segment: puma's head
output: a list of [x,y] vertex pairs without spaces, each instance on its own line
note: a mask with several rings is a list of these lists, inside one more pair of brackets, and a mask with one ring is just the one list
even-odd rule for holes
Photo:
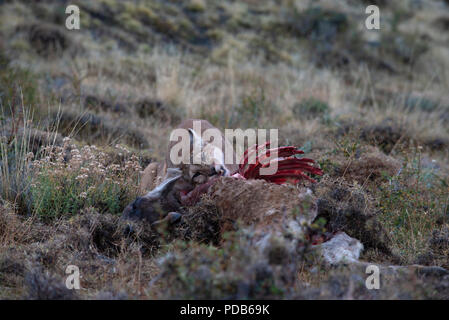
[[191,158],[190,173],[194,175],[197,174],[204,174],[205,171],[209,175],[219,175],[228,176],[230,175],[230,171],[225,164],[225,158],[221,138],[221,132],[215,128],[217,131],[213,142],[204,141],[202,137],[197,134],[193,129],[189,129],[189,133],[192,151]]

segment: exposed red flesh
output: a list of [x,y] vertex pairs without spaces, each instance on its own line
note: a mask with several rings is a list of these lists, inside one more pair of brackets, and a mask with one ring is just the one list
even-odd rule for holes
[[[256,161],[252,164],[248,164],[249,158],[254,152],[260,152],[261,149],[270,145],[268,141],[265,145],[261,146],[256,145],[251,148],[253,151],[246,150],[244,154],[243,159],[239,166],[239,174],[240,174],[247,179],[264,179],[264,180],[280,184],[287,182],[284,178],[288,177],[292,178],[295,183],[304,179],[315,182],[315,180],[307,176],[305,172],[312,174],[319,175],[323,174],[322,170],[311,165],[315,163],[314,160],[307,158],[296,158],[295,155],[304,153],[303,151],[291,146],[265,150],[263,154],[256,157]],[[276,173],[272,175],[260,175],[260,169],[269,167],[272,163],[276,160],[278,168]],[[270,160],[269,159],[273,153],[277,157]]]
[[[322,175],[323,171],[319,168],[312,165],[316,162],[312,159],[306,158],[298,158],[294,155],[305,153],[303,151],[291,146],[268,149],[264,151],[261,155],[257,155],[265,148],[268,148],[270,141],[261,146],[255,145],[245,151],[239,166],[238,170],[233,176],[237,178],[250,179],[262,179],[272,183],[283,184],[288,182],[296,184],[303,180],[307,180],[311,182],[317,182],[312,178],[305,173],[316,175]],[[201,194],[206,193],[211,185],[216,181],[218,177],[198,186],[190,192],[181,192],[180,196],[182,205],[192,205],[199,201]],[[276,161],[278,167],[276,173],[269,175],[260,175],[260,169],[268,167]],[[248,161],[256,152],[255,159],[255,163],[249,164]],[[277,156],[271,160],[272,155]]]

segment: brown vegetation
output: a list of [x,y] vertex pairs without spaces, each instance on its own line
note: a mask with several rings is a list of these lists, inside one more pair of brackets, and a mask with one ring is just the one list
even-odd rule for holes
[[[395,298],[448,298],[448,277],[443,268],[448,268],[449,102],[449,57],[447,25],[447,1],[422,0],[419,7],[412,1],[299,1],[204,1],[122,0],[74,1],[82,10],[80,31],[66,31],[61,1],[31,1],[13,0],[0,3],[0,297],[39,299],[230,298]],[[253,223],[269,230],[272,220],[292,209],[302,212],[295,195],[302,194],[303,186],[274,186],[262,181],[245,182],[224,178],[196,205],[183,207],[183,221],[169,229],[120,219],[124,207],[139,194],[142,167],[164,160],[169,134],[182,118],[202,118],[219,128],[278,128],[281,145],[301,146],[309,158],[316,159],[325,174],[315,185],[308,185],[317,204],[318,217],[306,228],[311,239],[341,230],[361,241],[365,247],[361,261],[380,265],[386,277],[383,290],[366,291],[363,265],[328,268],[311,248],[309,239],[297,239],[293,248],[288,224],[276,223],[278,234],[270,236],[263,252],[254,245],[261,238],[250,229]],[[362,25],[367,3],[382,6],[382,30],[369,32]],[[79,265],[82,276],[80,292],[68,292],[63,285],[67,264]],[[264,217],[272,205],[275,214]]]

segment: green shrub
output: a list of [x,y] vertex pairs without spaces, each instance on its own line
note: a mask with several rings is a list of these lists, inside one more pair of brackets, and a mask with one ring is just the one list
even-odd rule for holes
[[[65,138],[64,147],[49,148],[48,155],[43,159],[34,161],[32,165],[34,172],[31,186],[32,202],[33,211],[41,218],[46,221],[63,216],[76,214],[84,208],[92,207],[101,212],[107,212],[113,214],[119,214],[133,197],[137,196],[137,187],[138,175],[141,169],[137,156],[127,154],[123,166],[116,164],[108,164],[109,160],[107,155],[99,150],[94,146],[85,146],[80,150],[74,145],[70,145],[70,139]],[[124,147],[122,153],[129,153]]]
[[381,213],[379,217],[383,225],[389,232],[397,251],[404,263],[414,263],[417,256],[426,252],[427,240],[428,238],[438,225],[437,221],[442,218],[447,210],[448,188],[448,183],[447,178],[440,177],[434,169],[423,167],[421,160],[421,153],[419,150],[410,158],[406,159],[406,164],[400,173],[390,178],[388,183],[380,186],[380,190],[377,196]]
[[294,115],[297,119],[316,117],[326,114],[330,111],[330,107],[327,103],[317,99],[313,98],[308,98],[294,105],[292,111]]

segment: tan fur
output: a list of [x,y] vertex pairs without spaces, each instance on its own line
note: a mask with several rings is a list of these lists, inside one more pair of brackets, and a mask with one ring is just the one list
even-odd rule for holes
[[[144,171],[140,185],[140,189],[141,195],[153,189],[162,182],[166,174],[168,168],[177,168],[181,169],[183,176],[176,184],[174,188],[179,191],[192,189],[195,184],[200,184],[206,182],[203,177],[207,177],[210,171],[211,166],[204,164],[181,164],[177,165],[173,164],[170,158],[170,149],[180,141],[180,139],[177,141],[170,141],[168,145],[165,161],[160,163],[152,163],[147,166]],[[193,129],[193,125],[194,121],[200,121],[201,125],[201,132],[196,132],[200,136],[208,129],[214,129],[215,127],[206,120],[196,119],[186,119],[176,129]],[[227,164],[226,166],[231,172],[235,172],[238,168],[238,164]],[[204,144],[203,153],[207,153],[214,149],[211,144]],[[223,134],[221,134],[222,142],[222,152],[226,143],[230,143],[225,138]],[[198,181],[192,181],[192,177],[196,172],[203,173],[200,177],[196,178]]]
[[[317,211],[316,199],[307,188],[295,186],[289,184],[279,185],[260,180],[245,180],[232,177],[220,177],[208,192],[219,210],[223,221],[222,232],[231,231],[234,223],[239,220],[245,226],[252,226],[261,234],[271,231],[280,231],[285,224],[295,233],[303,233],[302,224],[309,224],[316,218]],[[293,225],[291,221],[297,221]]]
[[164,177],[166,174],[166,166],[165,162],[153,162],[148,165],[145,169],[140,183],[139,190],[142,195],[150,190],[152,190],[162,182]]

